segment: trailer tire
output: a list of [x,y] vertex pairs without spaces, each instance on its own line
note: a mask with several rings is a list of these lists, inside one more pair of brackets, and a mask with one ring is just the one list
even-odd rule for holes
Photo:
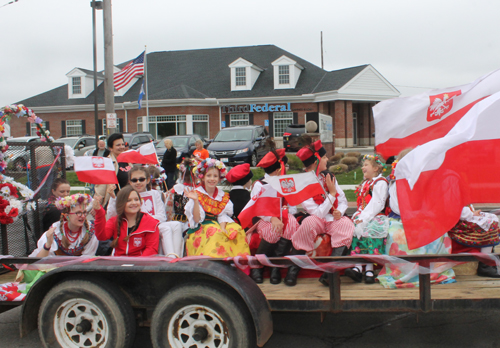
[[240,298],[220,286],[215,286],[211,284],[184,284],[173,289],[166,294],[157,305],[153,314],[151,328],[151,338],[154,348],[179,347],[204,347],[208,346],[218,348],[256,348],[256,336],[252,319],[248,310]]
[[92,281],[75,279],[65,281],[57,285],[48,292],[41,304],[38,319],[39,335],[44,347],[70,347],[93,346],[112,348],[130,347],[134,341],[135,333],[135,315],[128,300],[116,286],[104,280],[99,280],[99,284]]

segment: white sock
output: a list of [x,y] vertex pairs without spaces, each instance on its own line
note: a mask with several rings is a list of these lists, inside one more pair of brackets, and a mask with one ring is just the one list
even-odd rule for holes
[[493,249],[493,247],[491,246],[487,246],[489,247],[482,247],[481,250],[482,253],[492,253]]
[[363,268],[364,267],[360,264],[358,264],[354,266],[354,268],[357,272],[361,273]]
[[372,274],[370,275],[373,275],[373,264],[367,264],[366,267],[366,272],[371,272]]

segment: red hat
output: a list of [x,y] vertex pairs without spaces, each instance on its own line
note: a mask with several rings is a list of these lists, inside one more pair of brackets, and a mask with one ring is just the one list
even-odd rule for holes
[[321,140],[317,140],[317,141],[311,144],[312,145],[307,145],[302,148],[297,152],[297,156],[303,163],[307,167],[314,163],[318,159],[322,157],[326,154],[326,151],[322,145]]
[[252,171],[250,169],[250,164],[246,163],[244,164],[238,165],[232,168],[226,175],[226,180],[233,184],[234,185],[245,185],[248,181],[252,179],[253,175]]
[[[267,174],[268,172],[268,174],[273,172],[281,167],[281,162],[286,163],[288,159],[286,156],[286,150],[284,149],[276,149],[276,154],[272,151],[267,153],[257,165],[257,167],[260,167],[264,169]],[[278,157],[276,155],[277,153]]]

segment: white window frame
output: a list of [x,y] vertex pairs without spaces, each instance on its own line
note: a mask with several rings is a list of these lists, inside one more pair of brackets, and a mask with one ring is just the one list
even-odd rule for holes
[[[38,130],[35,123],[31,123],[30,134],[32,136],[37,136],[36,132],[38,131]],[[42,124],[44,130],[48,130],[46,128],[46,121],[43,121]]]
[[155,116],[149,116],[148,123],[148,127],[153,124],[155,125],[149,129],[150,133],[152,128],[156,129],[154,133],[151,133],[156,140],[158,137],[158,129],[157,124],[166,123],[172,123],[176,124],[176,135],[186,135],[184,134],[179,134],[179,124],[184,122],[186,130],[186,134],[188,134],[187,127],[187,115],[159,115]]
[[82,80],[81,76],[76,76],[78,77],[72,77],[72,94],[77,95],[83,94],[82,93]]
[[[194,133],[194,123],[207,123],[207,133],[206,135],[198,134],[202,137],[209,138],[210,130],[209,119],[209,115],[207,114],[195,114],[191,115],[191,121],[193,132],[190,133]],[[188,121],[189,119],[189,114],[188,116]]]
[[[276,112],[274,113],[273,114],[273,128],[274,138],[282,138],[284,132],[289,124],[293,124],[293,112]],[[280,128],[280,132],[277,132],[278,128]],[[286,122],[289,121],[291,122]]]
[[235,85],[238,87],[247,85],[246,74],[246,67],[236,67],[235,70]]
[[282,85],[289,85],[290,83],[290,66],[288,65],[279,65],[278,68],[278,74],[279,84]]
[[66,136],[78,136],[83,135],[83,127],[82,120],[66,120]]
[[247,113],[238,113],[236,114],[230,114],[229,120],[230,125],[228,126],[244,126],[249,125],[249,114]]

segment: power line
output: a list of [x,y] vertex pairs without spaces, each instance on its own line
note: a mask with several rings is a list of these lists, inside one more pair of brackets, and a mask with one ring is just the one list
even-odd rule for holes
[[18,2],[18,0],[14,0],[12,1],[11,1],[1,6],[0,7],[1,8],[14,3],[17,2]]

